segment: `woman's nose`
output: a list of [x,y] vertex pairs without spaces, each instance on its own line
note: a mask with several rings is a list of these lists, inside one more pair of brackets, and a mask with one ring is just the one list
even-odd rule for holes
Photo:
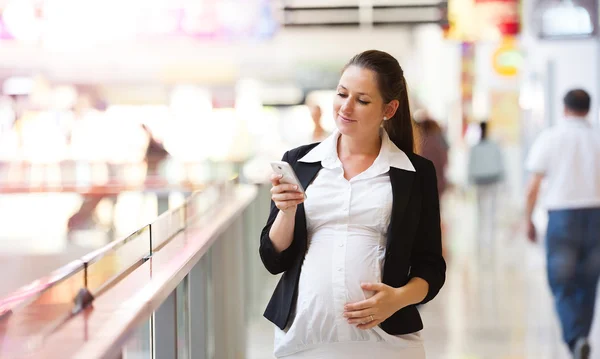
[[340,109],[343,114],[348,114],[352,112],[353,108],[352,101],[348,98],[346,98],[343,103]]

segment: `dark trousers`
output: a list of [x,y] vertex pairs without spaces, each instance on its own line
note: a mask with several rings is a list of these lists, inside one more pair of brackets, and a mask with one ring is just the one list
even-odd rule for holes
[[600,208],[586,208],[584,209],[554,210],[549,212],[549,219],[546,240],[548,281],[554,297],[556,309],[561,323],[563,338],[572,350],[577,338],[588,336],[592,325],[597,288],[600,275]]

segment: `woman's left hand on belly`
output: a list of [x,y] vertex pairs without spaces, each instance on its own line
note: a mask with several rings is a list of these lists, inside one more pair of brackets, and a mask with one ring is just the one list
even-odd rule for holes
[[361,286],[363,290],[376,292],[371,298],[358,302],[346,304],[344,308],[344,317],[348,319],[348,324],[358,324],[357,328],[366,330],[375,327],[399,310],[403,308],[402,300],[397,289],[382,283],[363,283]]

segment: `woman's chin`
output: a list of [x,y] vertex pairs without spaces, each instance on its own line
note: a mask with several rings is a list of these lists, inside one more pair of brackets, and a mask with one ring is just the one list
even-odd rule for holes
[[342,134],[348,136],[352,136],[358,132],[357,123],[355,122],[348,123],[344,121],[337,121],[336,126],[337,124],[338,131]]

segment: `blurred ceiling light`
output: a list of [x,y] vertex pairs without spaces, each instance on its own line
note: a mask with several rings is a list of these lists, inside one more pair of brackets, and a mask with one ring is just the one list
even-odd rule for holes
[[187,120],[198,121],[207,120],[208,115],[212,112],[212,97],[209,91],[200,87],[191,85],[178,85],[171,94],[170,107],[176,120]]
[[6,4],[2,12],[2,18],[6,28],[11,35],[16,39],[25,42],[36,42],[41,34],[42,22],[36,15],[37,11],[35,4],[30,0],[13,0]]
[[215,30],[217,26],[215,16],[211,16],[214,10],[212,6],[208,7],[203,1],[198,1],[186,5],[185,12],[181,21],[181,27],[185,32],[192,33],[210,32]]
[[26,95],[30,94],[34,86],[34,80],[30,77],[10,77],[4,81],[2,90],[4,94],[9,95]]
[[236,33],[248,29],[255,17],[253,13],[256,9],[253,3],[227,0],[218,1],[216,9],[219,21],[224,27],[231,30]]
[[176,9],[174,10],[178,3],[171,0],[154,0],[150,1],[140,1],[137,8],[134,13],[137,21],[137,30],[138,34],[147,35],[160,35],[169,34],[177,31],[178,25]]
[[522,109],[527,110],[536,111],[543,114],[545,102],[545,89],[543,81],[539,74],[533,73],[523,80],[519,97],[519,105]]
[[235,90],[236,93],[235,98],[235,107],[236,111],[241,111],[256,112],[261,110],[262,104],[260,95],[264,85],[255,79],[247,78],[243,78],[236,83]]
[[589,36],[594,32],[594,28],[589,11],[584,7],[570,0],[563,0],[559,2],[553,2],[546,4],[541,10],[540,23],[539,25],[541,37],[581,37]]
[[135,35],[137,23],[136,18],[136,5],[140,0],[121,1],[117,0],[104,0],[100,2],[93,0],[48,0],[44,9],[45,18],[44,41],[46,47],[66,49],[84,46],[90,47],[100,43],[108,43],[132,39]]
[[236,83],[235,90],[235,110],[240,120],[245,122],[245,126],[249,128],[252,134],[256,134],[260,133],[264,130],[266,123],[262,115],[263,103],[261,96],[265,88],[265,84],[251,78],[243,78]]
[[534,76],[529,76],[523,80],[520,91],[519,96],[519,106],[524,110],[529,110],[533,109],[534,105],[535,90]]

